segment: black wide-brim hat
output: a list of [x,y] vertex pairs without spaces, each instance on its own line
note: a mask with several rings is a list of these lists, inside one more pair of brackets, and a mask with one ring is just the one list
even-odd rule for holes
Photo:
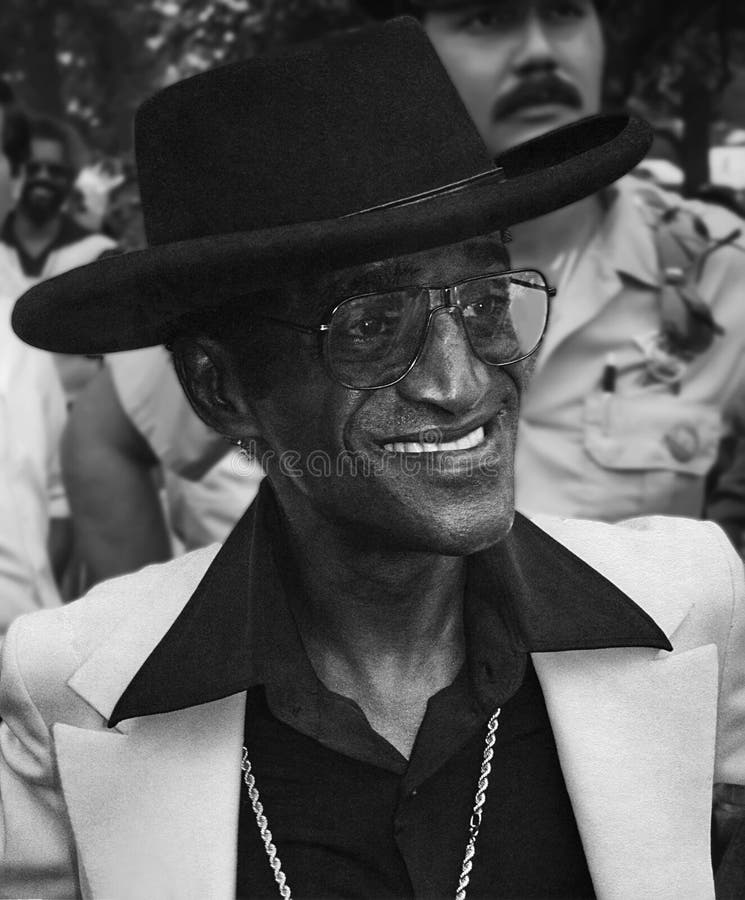
[[162,90],[139,108],[135,124],[136,156],[148,249],[100,260],[38,284],[21,297],[13,311],[13,327],[22,340],[49,351],[93,354],[167,343],[183,315],[227,302],[291,279],[455,243],[537,217],[590,195],[623,175],[643,157],[652,139],[647,123],[625,116],[595,116],[537,138],[492,159],[418,21],[405,17],[337,35],[269,57],[256,58],[200,74]]

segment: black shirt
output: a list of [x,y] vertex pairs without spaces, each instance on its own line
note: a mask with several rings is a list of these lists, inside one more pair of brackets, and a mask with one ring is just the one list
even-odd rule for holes
[[[671,647],[654,622],[621,591],[520,515],[510,535],[498,545],[469,558],[465,603],[466,665],[452,684],[431,698],[409,761],[372,729],[356,703],[327,690],[315,677],[285,597],[298,589],[274,497],[266,480],[255,503],[234,531],[176,622],[133,680],[112,714],[111,725],[127,717],[181,708],[247,689],[246,744],[289,884],[297,897],[454,897],[463,856],[489,716],[502,705],[486,805],[468,897],[592,897],[593,891],[540,687],[528,652],[620,646]],[[241,897],[279,896],[242,786],[238,855],[237,894]]]
[[[272,714],[261,687],[248,693],[246,744],[274,839],[292,890],[301,898],[451,898],[455,896],[484,746],[486,725],[468,734],[463,744],[430,775],[422,779],[422,758],[437,751],[440,735],[434,721],[425,724],[408,765],[403,757],[375,765],[330,749],[290,727]],[[539,683],[530,662],[522,685],[501,710],[484,813],[468,893],[469,897],[591,898],[595,896],[561,770]],[[278,894],[248,797],[244,791],[240,812],[237,896],[241,898],[276,898]],[[443,714],[448,704],[445,690],[433,700]]]

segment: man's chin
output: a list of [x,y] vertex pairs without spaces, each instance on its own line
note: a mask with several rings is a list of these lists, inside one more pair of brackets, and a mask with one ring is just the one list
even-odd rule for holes
[[63,204],[50,200],[47,202],[36,201],[22,202],[21,208],[26,217],[37,226],[45,225],[57,217],[60,213]]
[[408,517],[403,515],[392,521],[383,540],[394,550],[400,552],[420,552],[448,556],[466,556],[476,553],[496,544],[508,535],[514,520],[514,505],[511,499],[497,500],[487,508],[480,506],[473,508],[469,503],[455,509],[441,509],[431,515],[424,509],[421,515]]
[[420,547],[424,552],[435,553],[442,556],[465,557],[482,551],[497,544],[509,534],[514,520],[514,511],[511,515],[477,528],[471,527],[465,530],[452,529],[438,535],[433,535],[426,547]]
[[35,226],[40,227],[46,225],[55,219],[59,213],[59,208],[51,209],[25,208],[24,211],[27,217]]

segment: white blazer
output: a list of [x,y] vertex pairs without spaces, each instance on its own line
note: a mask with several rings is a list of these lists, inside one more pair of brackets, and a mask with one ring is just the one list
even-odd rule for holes
[[[230,900],[234,897],[241,752],[244,730],[245,693],[178,711],[125,720],[111,730],[106,723],[120,695],[186,603],[215,554],[214,547],[100,586],[82,600],[58,610],[42,611],[16,621],[5,642],[0,694],[0,850],[0,895],[4,897]],[[673,653],[638,647],[533,654],[595,890],[601,900],[710,900],[714,897],[709,848],[713,782],[745,783],[745,612],[742,564],[717,527],[706,524],[663,518],[639,520],[620,526],[539,518],[538,524],[620,587],[654,618],[673,643]]]

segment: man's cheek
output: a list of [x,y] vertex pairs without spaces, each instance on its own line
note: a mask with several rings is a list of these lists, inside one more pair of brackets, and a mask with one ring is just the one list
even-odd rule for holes
[[516,379],[519,391],[521,395],[527,390],[532,379],[535,370],[537,359],[536,353],[522,361],[519,365],[521,368],[518,379]]

